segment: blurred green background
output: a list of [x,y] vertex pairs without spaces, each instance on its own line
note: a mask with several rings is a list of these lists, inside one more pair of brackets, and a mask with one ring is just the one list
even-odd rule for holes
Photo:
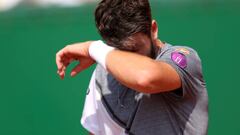
[[[13,10],[0,13],[0,73],[0,135],[85,135],[88,133],[80,126],[80,120],[84,102],[86,91],[94,66],[73,78],[69,76],[70,70],[78,63],[73,63],[67,71],[68,74],[63,81],[57,75],[57,69],[55,63],[55,56],[56,52],[68,44],[89,40],[93,40],[100,39],[95,27],[93,15],[96,3],[72,8],[38,8],[21,5]],[[185,1],[172,0],[171,2],[164,0],[162,1],[156,0],[151,2],[153,13],[153,17],[157,20],[159,27],[159,35],[162,40],[177,45],[185,45],[190,46],[197,50],[202,60],[205,80],[206,79],[209,96],[210,113],[209,128],[209,135],[240,135],[239,115],[240,113],[239,98],[240,90],[238,85],[239,81],[239,76],[240,62],[238,58],[240,48],[238,40],[240,39],[240,0],[234,0],[223,1],[219,0],[205,0]]]

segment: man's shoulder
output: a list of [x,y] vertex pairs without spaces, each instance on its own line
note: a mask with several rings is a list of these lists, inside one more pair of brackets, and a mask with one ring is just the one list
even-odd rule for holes
[[172,58],[170,57],[174,54],[180,54],[185,56],[186,57],[190,58],[194,57],[194,59],[199,59],[200,61],[200,58],[197,51],[192,47],[184,45],[174,45],[167,43],[166,42],[163,48],[162,48],[160,53],[158,54],[157,59],[166,58],[164,57],[168,57]]
[[163,50],[168,51],[176,51],[186,54],[188,54],[192,52],[193,53],[197,53],[197,51],[192,47],[185,45],[174,45],[169,43],[165,43],[165,46],[163,46],[167,48]]
[[166,43],[161,52],[156,59],[156,60],[163,61],[169,64],[177,70],[177,71],[182,72],[188,72],[194,75],[198,74],[200,77],[202,73],[202,63],[200,58],[197,52],[192,47],[180,45],[174,45],[168,44]]

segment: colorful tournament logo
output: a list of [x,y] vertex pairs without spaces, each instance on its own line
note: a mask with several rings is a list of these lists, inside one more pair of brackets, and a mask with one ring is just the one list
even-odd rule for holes
[[186,55],[189,55],[190,53],[190,51],[185,48],[179,48],[174,51],[176,51],[180,52]]
[[187,60],[185,55],[189,55],[190,54],[189,50],[188,50],[184,48],[180,48],[175,51],[171,53],[171,58],[173,62],[174,60],[174,64],[175,62],[179,67],[184,68],[188,67],[187,66]]

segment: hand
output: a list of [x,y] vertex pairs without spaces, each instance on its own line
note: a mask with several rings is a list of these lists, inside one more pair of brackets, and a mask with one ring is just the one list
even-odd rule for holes
[[92,42],[93,41],[87,41],[89,42],[77,43],[70,45],[68,45],[59,51],[57,52],[56,57],[56,62],[58,70],[57,72],[62,80],[63,78],[64,80],[65,72],[65,71],[68,65],[75,60],[79,61],[79,64],[75,67],[72,69],[71,74],[72,78],[74,76],[83,70],[87,68],[96,62],[90,57],[89,52],[89,47]]

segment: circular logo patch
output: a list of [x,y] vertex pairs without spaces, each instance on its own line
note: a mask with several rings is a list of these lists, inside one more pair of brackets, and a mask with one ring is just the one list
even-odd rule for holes
[[182,68],[186,68],[187,64],[186,56],[183,54],[179,52],[175,51],[176,52],[172,52],[171,57],[171,58],[178,66]]

